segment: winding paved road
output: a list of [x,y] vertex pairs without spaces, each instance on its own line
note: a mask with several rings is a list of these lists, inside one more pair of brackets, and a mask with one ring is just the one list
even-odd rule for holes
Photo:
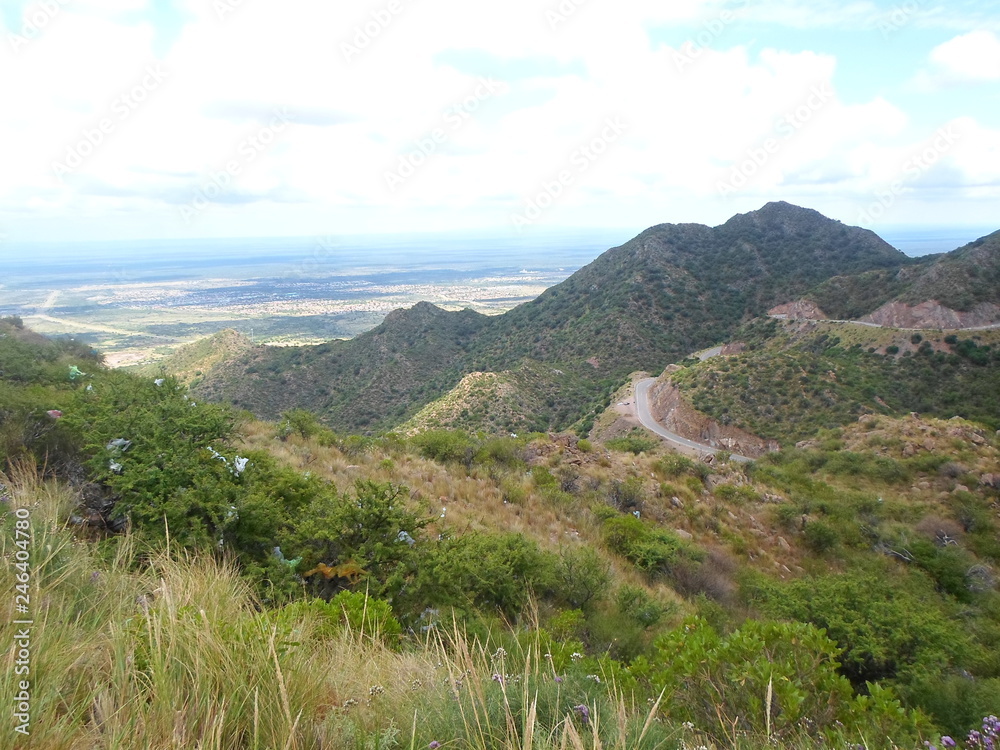
[[[636,382],[634,390],[634,399],[638,420],[643,426],[675,446],[704,453],[717,454],[720,449],[696,442],[670,431],[653,418],[649,405],[648,396],[649,390],[657,378],[649,378]],[[876,328],[884,328],[888,327],[879,324],[854,320],[816,320],[815,322],[844,323]],[[721,354],[723,346],[717,346],[691,355],[703,361]],[[737,454],[730,454],[733,461],[749,462],[754,459]],[[959,330],[984,330],[1000,328],[1000,323],[991,325]],[[770,315],[771,318],[788,320],[787,315]],[[898,330],[927,330],[899,328]]]
[[[647,378],[637,382],[635,386],[635,401],[637,417],[642,425],[667,441],[681,447],[696,450],[700,452],[714,454],[719,453],[719,449],[690,440],[668,430],[653,418],[648,401],[648,395],[651,385],[656,382],[656,378]],[[738,462],[749,462],[753,459],[731,452],[731,459]]]

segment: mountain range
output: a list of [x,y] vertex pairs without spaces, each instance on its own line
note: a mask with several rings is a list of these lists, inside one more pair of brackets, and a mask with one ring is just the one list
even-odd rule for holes
[[[911,327],[989,325],[1000,320],[1000,231],[950,253],[914,259],[897,250],[869,230],[845,225],[810,209],[776,201],[714,227],[695,224],[664,224],[651,227],[619,247],[612,248],[559,284],[501,316],[487,316],[468,310],[449,312],[424,302],[389,314],[379,326],[351,340],[299,347],[251,346],[226,339],[231,355],[205,363],[190,383],[201,398],[229,401],[268,419],[300,406],[316,413],[334,430],[370,433],[392,429],[416,417],[419,424],[457,426],[496,432],[574,428],[585,433],[630,372],[655,372],[697,350],[727,341],[740,326],[785,304],[812,311],[802,317],[866,320],[879,326],[917,323]],[[190,365],[191,351],[179,355]],[[447,408],[433,403],[446,397]]]

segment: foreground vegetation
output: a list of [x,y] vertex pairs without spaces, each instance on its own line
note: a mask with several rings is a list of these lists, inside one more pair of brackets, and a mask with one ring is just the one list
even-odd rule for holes
[[[920,746],[949,734],[959,740],[1000,708],[1000,607],[995,578],[1000,451],[994,434],[971,422],[873,417],[748,466],[698,463],[633,440],[601,447],[565,434],[499,438],[437,429],[405,438],[335,435],[307,411],[288,411],[274,424],[194,400],[176,381],[105,371],[96,355],[70,342],[46,342],[8,322],[0,324],[0,454],[6,503],[0,552],[15,561],[18,508],[30,511],[33,636],[33,747],[266,748],[381,747],[721,747]],[[20,570],[8,563],[2,584],[14,591]],[[16,694],[14,670],[2,673],[2,688]],[[12,610],[0,637],[13,637]]]

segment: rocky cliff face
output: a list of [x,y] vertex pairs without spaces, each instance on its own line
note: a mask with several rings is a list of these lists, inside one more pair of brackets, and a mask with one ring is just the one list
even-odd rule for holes
[[861,322],[866,322],[888,327],[903,328],[948,330],[990,326],[1000,323],[1000,306],[990,303],[979,303],[967,312],[957,311],[944,306],[935,300],[930,300],[911,306],[897,301],[887,303],[870,314],[861,318]]
[[688,439],[719,449],[753,458],[759,457],[770,451],[779,450],[781,446],[775,441],[765,440],[734,426],[723,425],[695,409],[683,399],[678,389],[666,375],[652,386],[649,393],[650,409],[653,417],[669,430]]

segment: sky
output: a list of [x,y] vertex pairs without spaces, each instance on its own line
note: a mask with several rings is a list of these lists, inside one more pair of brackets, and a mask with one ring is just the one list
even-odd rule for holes
[[665,222],[717,224],[773,200],[785,200],[864,227],[967,225],[1000,227],[1000,2],[905,0],[511,0],[490,3],[458,0],[0,0],[0,243],[11,242],[469,231],[516,235],[604,227],[641,228]]

